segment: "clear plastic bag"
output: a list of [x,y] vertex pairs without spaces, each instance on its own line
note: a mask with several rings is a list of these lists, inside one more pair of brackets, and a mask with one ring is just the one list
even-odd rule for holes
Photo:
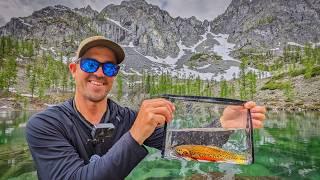
[[[211,162],[239,164],[252,164],[254,161],[253,136],[252,123],[250,110],[239,107],[244,105],[245,101],[231,99],[196,96],[161,95],[161,97],[165,98],[173,102],[176,108],[173,121],[169,124],[165,124],[165,136],[164,147],[162,151],[162,157],[170,159],[179,159],[194,160],[204,162]],[[224,124],[224,128],[220,123],[220,118],[226,110],[227,111],[231,112],[237,108],[241,108],[242,112],[236,111],[236,123]]]

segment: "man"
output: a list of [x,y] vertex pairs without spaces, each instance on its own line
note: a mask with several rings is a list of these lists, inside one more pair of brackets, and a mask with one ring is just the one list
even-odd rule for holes
[[[35,162],[39,179],[124,179],[131,171],[148,153],[144,145],[161,149],[163,140],[163,124],[172,120],[175,109],[174,105],[170,101],[163,99],[151,99],[143,101],[138,113],[128,108],[120,106],[110,99],[106,97],[112,87],[114,79],[119,69],[118,65],[124,60],[125,55],[123,50],[119,45],[100,36],[95,36],[86,39],[80,43],[77,53],[77,60],[69,65],[70,72],[75,80],[76,86],[75,94],[74,98],[56,106],[51,107],[31,117],[28,122],[26,130],[27,138],[31,153]],[[255,106],[254,102],[250,102],[245,105],[245,108],[251,108],[255,127],[261,127],[265,111],[264,107]],[[246,109],[234,109],[230,108],[221,118],[221,123],[226,127],[234,122],[237,117],[233,113],[244,111]],[[110,129],[115,128],[110,136],[98,141],[95,134],[99,129],[96,128],[103,124]]]

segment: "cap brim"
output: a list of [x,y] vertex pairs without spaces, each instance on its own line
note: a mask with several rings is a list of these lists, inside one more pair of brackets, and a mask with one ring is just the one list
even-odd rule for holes
[[124,60],[125,56],[124,50],[116,43],[112,41],[105,39],[96,39],[98,40],[94,40],[85,44],[80,50],[77,58],[79,58],[83,56],[87,50],[91,49],[90,48],[99,46],[101,47],[105,47],[113,51],[115,54],[117,61],[118,65],[119,64]]

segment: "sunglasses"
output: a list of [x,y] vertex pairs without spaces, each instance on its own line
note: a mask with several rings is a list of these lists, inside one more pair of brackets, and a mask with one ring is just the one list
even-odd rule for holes
[[97,71],[100,66],[102,66],[103,73],[107,76],[110,77],[116,76],[120,68],[120,66],[116,64],[110,63],[112,62],[101,63],[95,59],[89,58],[81,58],[80,61],[80,67],[82,70],[83,71],[87,73],[93,73]]

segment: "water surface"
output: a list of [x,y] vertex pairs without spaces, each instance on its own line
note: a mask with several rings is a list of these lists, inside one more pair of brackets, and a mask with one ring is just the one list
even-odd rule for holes
[[[149,154],[130,174],[126,179],[151,179],[155,178],[172,179],[212,179],[216,178],[229,179],[234,177],[236,179],[253,179],[257,177],[267,179],[320,179],[320,112],[294,113],[289,113],[281,112],[279,113],[269,113],[264,128],[254,131],[255,163],[251,165],[218,164],[214,163],[201,163],[189,161],[170,160],[162,159],[159,151],[154,149],[149,148]],[[24,133],[26,121],[33,112],[0,112],[0,179],[37,179],[34,166],[25,139]]]

